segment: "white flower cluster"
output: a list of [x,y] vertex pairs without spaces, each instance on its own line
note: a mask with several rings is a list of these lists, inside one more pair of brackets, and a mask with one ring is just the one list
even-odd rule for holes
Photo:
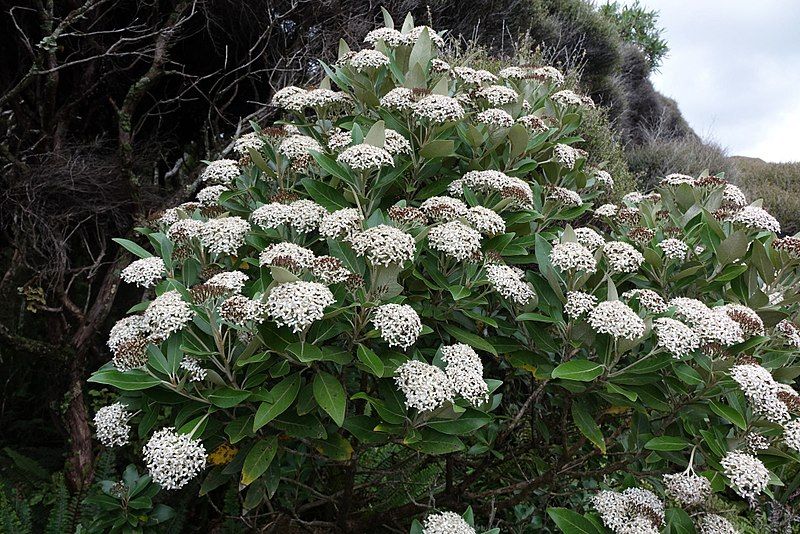
[[786,423],[790,418],[789,410],[786,404],[780,399],[779,395],[783,390],[783,385],[775,381],[770,372],[762,366],[755,364],[742,364],[733,366],[730,371],[731,378],[737,383],[752,407],[753,411],[774,423],[781,424]]
[[245,284],[248,280],[248,275],[241,271],[229,271],[219,273],[211,277],[206,283],[211,286],[219,287],[227,291],[237,293],[241,292]]
[[476,407],[487,401],[488,395],[488,386],[483,377],[483,366],[479,356],[469,345],[460,343],[449,346],[441,347],[442,360],[446,363],[445,372],[452,386],[454,394],[459,395]]
[[524,305],[531,301],[535,296],[535,292],[524,280],[524,273],[521,269],[511,266],[490,264],[485,266],[486,274],[489,281],[500,295],[520,305]]
[[448,187],[449,194],[459,196],[463,195],[463,188],[466,187],[478,193],[499,193],[505,197],[514,198],[517,206],[523,209],[529,208],[533,202],[533,196],[530,186],[519,178],[508,176],[500,171],[492,170],[485,170],[481,171],[470,171],[466,173],[460,179],[454,180]]
[[256,151],[260,151],[264,147],[265,143],[256,132],[251,132],[236,139],[233,145],[233,150],[242,157],[249,154],[248,148]]
[[215,219],[211,219],[205,222],[200,236],[201,244],[213,253],[224,253],[233,255],[245,242],[245,237],[250,228],[250,224],[245,220],[239,217],[234,216]]
[[201,180],[213,184],[218,184],[225,185],[229,184],[239,176],[241,172],[237,161],[229,159],[223,159],[209,163],[201,175]]
[[475,206],[468,209],[466,214],[466,218],[470,225],[478,231],[483,234],[490,236],[505,234],[506,228],[505,222],[501,216],[491,209],[481,206]]
[[498,73],[498,76],[502,78],[511,79],[522,79],[527,76],[527,72],[521,67],[512,66],[501,69]]
[[578,228],[574,230],[578,243],[582,245],[591,251],[594,251],[601,247],[605,244],[605,239],[597,232],[593,229],[586,227]]
[[594,273],[597,268],[595,259],[591,251],[579,243],[569,242],[556,244],[552,249],[549,257],[552,265],[563,271],[567,271],[573,269],[590,273]]
[[779,233],[781,229],[780,224],[774,217],[761,207],[753,206],[746,206],[735,213],[731,218],[732,222],[741,224],[751,229]]
[[176,290],[170,290],[155,298],[148,306],[143,315],[143,323],[154,339],[163,340],[173,333],[181,330],[191,321],[194,314],[189,304],[182,300],[181,294]]
[[115,351],[124,343],[143,336],[147,334],[147,328],[143,320],[143,316],[139,315],[132,315],[121,319],[112,327],[107,341],[107,345],[111,351]]
[[479,113],[476,117],[477,122],[490,126],[501,128],[511,128],[514,124],[514,118],[507,112],[498,108],[491,108]]
[[352,146],[350,146],[337,156],[337,162],[348,165],[351,169],[358,170],[365,170],[378,169],[385,166],[394,166],[394,161],[391,154],[383,148],[364,143]]
[[695,179],[691,176],[683,174],[677,173],[673,173],[668,175],[660,181],[660,186],[676,186],[684,184],[694,185]]
[[422,534],[476,534],[475,529],[468,524],[463,518],[454,512],[443,512],[436,514],[431,514],[426,518],[424,522]]
[[620,301],[605,301],[598,304],[588,315],[588,321],[590,325],[596,332],[608,334],[616,338],[623,338],[632,340],[642,337],[645,327],[644,321],[627,305]]
[[480,253],[481,239],[480,233],[459,221],[451,221],[446,223],[430,228],[428,235],[428,242],[431,249],[444,253],[445,255],[453,258],[458,261],[464,261],[473,258]]
[[581,196],[575,191],[559,186],[555,186],[550,189],[545,199],[553,201],[566,207],[580,207],[583,203]]
[[264,321],[263,317],[266,311],[266,306],[261,302],[242,295],[234,295],[221,303],[219,307],[219,314],[222,319],[232,324],[240,326],[244,326],[251,322],[260,323]]
[[459,102],[454,98],[446,96],[433,94],[425,97],[413,105],[413,113],[419,119],[426,120],[434,124],[442,124],[448,122],[461,120],[465,115],[465,111]]
[[402,264],[406,261],[414,258],[416,246],[413,236],[396,228],[386,225],[378,225],[356,234],[351,239],[351,245],[354,252],[359,256],[365,256],[372,265],[379,265]]
[[784,432],[783,439],[787,446],[795,451],[800,452],[800,419],[795,419],[784,425]]
[[519,94],[514,90],[508,87],[500,85],[491,85],[481,89],[475,94],[480,98],[484,98],[491,106],[500,106],[514,103],[518,100]]
[[775,329],[777,333],[787,340],[789,345],[796,348],[800,348],[800,330],[791,321],[784,319],[776,325]]
[[739,324],[744,334],[748,336],[761,335],[765,334],[765,327],[763,321],[757,313],[752,309],[744,305],[732,303],[713,309],[723,311],[733,320]]
[[315,258],[314,254],[311,250],[293,243],[284,242],[269,245],[259,256],[259,264],[262,266],[271,266],[278,260],[285,263],[288,259],[292,267],[299,269],[305,269],[310,268]]
[[653,325],[657,338],[657,345],[663,348],[676,358],[680,358],[693,352],[699,348],[700,344],[700,338],[692,329],[680,321],[670,318],[658,318],[653,321]]
[[186,371],[188,380],[192,382],[204,381],[207,375],[207,370],[201,366],[199,361],[197,358],[189,356],[184,356],[181,361],[180,368]]
[[472,85],[481,85],[484,83],[497,81],[497,76],[490,72],[482,69],[478,70],[463,66],[454,67],[454,71],[457,77],[462,80],[465,84]]
[[181,488],[198,475],[206,467],[206,451],[201,441],[193,439],[188,435],[176,433],[175,428],[167,427],[155,432],[143,448],[143,456],[149,473],[153,480],[163,488],[169,490]]
[[666,493],[681,506],[686,507],[693,507],[702,504],[711,495],[711,485],[709,480],[702,476],[697,475],[691,471],[686,471],[681,473],[669,474],[664,475],[663,479]]
[[543,132],[548,130],[548,127],[544,120],[537,116],[533,115],[525,115],[518,118],[516,122],[523,125],[527,129],[535,133]]
[[665,517],[663,502],[654,494],[647,490],[639,488],[629,488],[620,493],[607,490],[600,491],[592,500],[593,505],[601,517],[604,525],[616,534],[658,534]]
[[612,272],[623,273],[629,273],[637,271],[644,261],[644,256],[628,243],[617,241],[613,241],[605,244],[603,250],[606,259]]
[[315,258],[311,269],[314,275],[323,283],[327,285],[346,281],[352,274],[348,269],[344,267],[341,261],[337,258],[325,255]]
[[556,161],[568,169],[573,169],[579,157],[581,157],[581,152],[574,148],[565,144],[559,143],[554,146],[553,155]]
[[618,210],[618,206],[610,203],[602,205],[595,209],[595,215],[598,217],[613,217],[617,214]]
[[770,479],[770,475],[768,470],[758,458],[752,455],[736,451],[732,451],[727,453],[720,461],[725,473],[729,480],[734,491],[742,497],[749,500],[753,500],[766,489]]
[[740,188],[732,184],[726,184],[723,193],[723,206],[732,209],[739,209],[744,208],[747,204],[747,198]]
[[667,238],[658,243],[657,247],[661,248],[665,255],[668,259],[681,261],[685,260],[689,250],[689,246],[681,240],[674,238]]
[[380,106],[392,110],[404,111],[412,109],[415,103],[413,93],[411,89],[402,87],[396,87],[385,94],[379,101]]
[[292,98],[307,92],[306,90],[295,86],[287,86],[275,92],[271,101],[272,105],[281,108],[287,108]]
[[284,94],[278,91],[273,98],[273,104],[293,112],[301,112],[308,107],[317,110],[323,110],[334,111],[346,109],[352,105],[352,99],[346,93],[333,91],[325,88],[320,88],[309,90],[299,89],[295,87],[290,87],[291,91]]
[[316,282],[296,281],[278,285],[272,289],[267,299],[267,312],[278,326],[290,326],[295,333],[303,331],[315,321],[319,320],[323,317],[325,308],[334,303],[335,299],[329,288],[322,284]]
[[[563,106],[582,106],[593,107],[593,102],[589,98],[580,95],[570,90],[563,90],[550,95],[552,100]],[[592,102],[592,104],[588,103]]]
[[337,152],[351,145],[353,141],[352,134],[350,131],[343,130],[336,128],[334,132],[330,134],[327,144],[328,148],[332,151]]
[[330,213],[325,214],[319,224],[319,231],[322,236],[328,238],[349,240],[352,236],[361,231],[363,218],[360,211],[355,208],[343,208]]
[[669,308],[663,298],[656,292],[650,289],[646,289],[636,288],[623,293],[622,297],[627,300],[636,299],[641,306],[653,313],[663,313]]
[[324,216],[328,214],[327,210],[312,200],[300,199],[287,204],[274,202],[261,206],[252,212],[251,218],[254,223],[264,228],[275,228],[281,225],[286,225],[300,233],[308,233],[317,229]]
[[599,301],[595,296],[581,291],[571,291],[567,293],[567,299],[563,310],[572,318],[578,318],[592,311]]
[[403,135],[396,131],[391,129],[386,129],[384,133],[384,148],[390,155],[409,154],[412,152],[412,147],[408,139],[406,139]]
[[441,407],[446,401],[452,401],[453,394],[452,385],[445,372],[438,367],[416,360],[409,360],[398,367],[395,377],[395,381],[398,387],[404,395],[406,408],[415,408],[421,412],[431,411]]
[[740,343],[744,341],[743,331],[740,325],[735,321],[721,308],[714,308],[693,325],[694,330],[700,337],[702,342],[707,343],[718,344],[727,347]]
[[697,522],[698,534],[739,534],[739,532],[728,520],[721,516],[716,514],[703,514]]
[[609,189],[613,189],[614,185],[614,181],[612,175],[607,171],[597,169],[594,173],[594,178],[596,182],[605,186],[609,188]]
[[551,66],[536,67],[532,72],[532,76],[556,85],[561,85],[564,81],[564,75],[557,69]]
[[197,193],[197,200],[201,205],[205,207],[217,205],[221,194],[229,189],[223,185],[213,185],[204,188]]
[[368,32],[364,39],[364,42],[373,45],[379,41],[383,41],[387,45],[391,47],[396,47],[405,44],[405,36],[397,30],[390,28],[382,27]]
[[382,337],[390,347],[397,346],[406,349],[415,343],[422,331],[421,319],[415,310],[410,305],[389,303],[377,307],[372,311],[371,321]]
[[455,198],[443,196],[434,196],[425,200],[420,207],[424,214],[435,221],[444,222],[451,221],[458,218],[466,216],[468,209],[467,205],[463,202]]
[[309,155],[311,151],[323,152],[322,146],[314,138],[304,135],[297,134],[286,137],[279,146],[279,152],[291,159],[300,158]]
[[368,69],[376,69],[389,64],[390,62],[389,58],[381,52],[376,50],[365,49],[356,53],[351,57],[350,57],[348,62],[351,67],[358,72],[361,72]]
[[133,262],[122,270],[120,274],[122,280],[128,283],[132,283],[145,288],[150,287],[154,285],[166,275],[166,269],[164,261],[158,257],[150,257],[148,258],[140,259]]
[[95,414],[94,421],[98,440],[106,447],[125,446],[129,441],[130,427],[128,423],[131,415],[122,403],[118,402],[99,409]]
[[175,242],[186,242],[195,238],[199,238],[202,233],[205,222],[197,219],[180,219],[170,225],[166,235]]
[[710,308],[700,301],[696,299],[683,297],[678,297],[671,299],[668,303],[668,305],[675,308],[677,314],[685,319],[691,324],[699,322],[700,320],[711,312]]

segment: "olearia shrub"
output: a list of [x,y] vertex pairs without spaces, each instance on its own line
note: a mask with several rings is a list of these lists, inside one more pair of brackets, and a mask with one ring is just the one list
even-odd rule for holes
[[272,99],[286,119],[244,136],[234,144],[240,158],[209,162],[198,199],[167,211],[139,230],[153,252],[125,239],[119,243],[140,258],[122,272],[122,280],[145,287],[148,297],[112,328],[108,342],[114,358],[89,379],[118,389],[117,402],[96,412],[97,436],[103,445],[140,447],[147,478],[167,492],[183,489],[211,497],[223,486],[240,491],[242,520],[276,526],[294,521],[333,531],[380,531],[382,524],[429,534],[488,530],[591,532],[733,532],[750,503],[788,503],[799,483],[800,397],[791,386],[800,336],[795,325],[800,239],[777,236],[778,222],[721,177],[670,175],[651,193],[628,192],[618,204],[601,203],[614,182],[608,171],[587,166],[579,132],[587,98],[559,87],[564,77],[552,66],[510,66],[497,72],[448,65],[439,56],[443,38],[408,18],[399,31],[391,23],[367,35],[371,47],[354,53],[344,43],[318,88],[282,88]]

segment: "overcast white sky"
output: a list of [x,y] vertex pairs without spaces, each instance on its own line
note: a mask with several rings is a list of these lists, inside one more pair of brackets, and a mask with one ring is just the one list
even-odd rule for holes
[[697,133],[715,140],[728,149],[729,154],[758,157],[768,161],[800,161],[800,0],[641,0],[646,7],[660,11],[660,24],[671,49],[659,72],[651,77],[658,91],[676,100],[684,116]]

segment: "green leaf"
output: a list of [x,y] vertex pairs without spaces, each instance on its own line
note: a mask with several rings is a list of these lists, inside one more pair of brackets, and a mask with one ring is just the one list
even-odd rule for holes
[[339,434],[332,434],[325,440],[314,440],[314,446],[318,452],[332,459],[340,461],[348,461],[352,456],[353,450],[352,446],[348,440]]
[[421,432],[421,439],[413,443],[409,444],[410,447],[423,453],[436,455],[457,452],[464,449],[464,445],[458,437],[442,433],[429,428],[423,428]]
[[339,191],[328,185],[322,182],[307,177],[302,179],[301,183],[313,200],[330,211],[336,211],[336,210],[350,207],[350,205]]
[[421,33],[411,51],[409,58],[409,67],[412,68],[416,65],[420,65],[423,68],[427,66],[432,56],[432,43],[429,31],[426,27]]
[[679,508],[670,508],[665,511],[666,527],[665,534],[696,534],[696,530],[690,517],[685,511]]
[[746,233],[740,231],[736,231],[729,236],[716,247],[717,257],[720,266],[724,266],[734,261],[743,257],[747,252],[750,241]]
[[711,410],[719,416],[729,421],[742,429],[746,429],[747,425],[744,416],[731,406],[719,403],[712,400],[710,403]]
[[375,376],[379,377],[383,377],[384,366],[382,360],[370,349],[363,345],[359,344],[357,351],[357,358],[370,369]]
[[300,388],[300,373],[295,373],[285,378],[280,382],[274,386],[270,392],[271,402],[264,402],[259,406],[254,419],[253,430],[256,431],[274,419],[289,408],[296,398]]
[[88,382],[110,385],[125,391],[136,391],[151,388],[161,383],[161,380],[139,370],[132,370],[124,372],[114,369],[104,369],[93,374],[88,380]]
[[491,416],[483,412],[469,408],[457,419],[447,420],[437,420],[429,421],[426,426],[442,433],[452,435],[466,435],[486,425],[493,420]]
[[248,453],[243,465],[240,484],[245,487],[260,477],[267,469],[275,457],[277,450],[277,436],[271,436],[255,443],[255,444]]
[[580,431],[587,438],[604,454],[606,453],[606,444],[601,429],[587,409],[584,405],[578,402],[574,402],[571,409],[573,420]]
[[595,525],[582,515],[567,508],[548,508],[547,513],[556,524],[561,531],[565,534],[603,534],[603,532],[597,529]]
[[497,356],[498,354],[494,346],[485,339],[478,335],[468,332],[467,331],[452,325],[446,324],[442,324],[443,329],[457,340],[473,347],[474,348],[485,351]]
[[375,122],[368,132],[363,143],[378,147],[383,148],[385,143],[385,125],[384,121],[380,120]]
[[286,349],[300,361],[305,363],[309,362],[322,360],[324,356],[320,348],[310,343],[297,342],[290,344]]
[[651,439],[645,444],[645,448],[649,450],[660,451],[677,451],[685,449],[691,445],[686,439],[680,437],[670,436],[659,436]]
[[585,382],[592,381],[603,373],[604,367],[599,363],[586,360],[571,360],[557,366],[552,372],[552,377],[577,381],[581,381]]
[[518,157],[524,153],[526,149],[530,135],[527,129],[522,124],[515,124],[508,132],[508,137],[511,143],[511,157],[514,158]]
[[432,140],[425,144],[419,151],[419,155],[425,158],[437,158],[449,156],[454,153],[454,140]]
[[215,390],[210,394],[208,396],[208,400],[210,400],[213,405],[223,408],[231,408],[241,403],[251,395],[251,392],[236,389],[228,387],[224,387]]
[[112,240],[127,250],[140,258],[148,258],[154,255],[137,244],[132,241],[126,239],[120,238],[113,238]]
[[334,421],[338,426],[342,426],[345,417],[346,403],[346,395],[344,389],[336,377],[324,371],[319,371],[315,377],[313,383],[313,390],[314,396],[320,406]]
[[558,319],[550,317],[537,313],[524,313],[517,316],[516,321],[531,321],[535,322],[556,323],[560,322]]

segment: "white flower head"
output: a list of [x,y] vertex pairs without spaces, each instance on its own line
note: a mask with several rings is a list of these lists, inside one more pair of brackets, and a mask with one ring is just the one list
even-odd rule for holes
[[272,105],[285,109],[293,97],[307,92],[306,90],[295,86],[288,86],[277,91],[273,96],[271,101]]
[[581,228],[577,228],[574,230],[578,243],[579,243],[591,251],[594,251],[601,247],[605,244],[605,240],[598,232],[591,228],[585,227]]
[[794,419],[784,425],[784,434],[783,439],[787,446],[797,452],[800,452],[800,419]]
[[583,202],[581,196],[575,191],[559,186],[554,186],[549,191],[546,197],[547,200],[553,201],[565,207],[580,207]]
[[375,45],[378,41],[382,41],[387,45],[391,47],[396,47],[404,44],[405,36],[397,30],[385,27],[383,28],[378,28],[367,33],[363,42]]
[[406,349],[414,343],[422,332],[422,324],[419,315],[410,305],[389,303],[379,306],[372,311],[371,321],[382,337],[391,346],[398,346]]
[[505,222],[501,216],[491,209],[481,206],[476,206],[469,208],[466,214],[466,218],[470,225],[478,231],[483,234],[490,236],[500,235],[505,233],[506,227]]
[[738,385],[747,399],[755,413],[776,424],[785,424],[790,418],[789,409],[780,397],[780,393],[784,390],[781,383],[776,382],[768,370],[757,364],[739,364],[732,367],[730,371],[730,376]]
[[219,314],[221,318],[229,323],[236,325],[243,326],[253,323],[259,323],[263,322],[266,311],[265,305],[261,302],[242,295],[234,295],[222,302],[219,307]]
[[446,223],[430,228],[428,235],[428,241],[430,248],[440,252],[459,261],[464,261],[473,258],[480,254],[481,238],[480,233],[459,221],[451,221]]
[[614,186],[614,182],[613,178],[609,172],[605,170],[601,170],[597,169],[599,170],[595,170],[594,175],[595,182],[604,186],[612,190]]
[[588,315],[588,321],[590,325],[596,332],[608,334],[616,338],[622,338],[632,340],[639,338],[644,334],[645,325],[643,320],[628,306],[624,303],[620,301],[605,301],[598,304]]
[[313,251],[302,246],[287,242],[282,242],[269,245],[259,256],[259,262],[261,266],[280,266],[290,268],[290,270],[300,270],[309,268],[312,264],[315,258]]
[[118,402],[99,409],[95,414],[94,421],[98,440],[106,447],[122,446],[128,444],[130,440],[129,436],[130,430],[129,420],[132,415],[126,410],[126,406]]
[[391,154],[386,149],[363,143],[354,146],[350,146],[337,156],[337,162],[348,165],[351,169],[358,170],[365,170],[378,169],[385,166],[394,166],[394,161]]
[[482,124],[498,128],[511,128],[514,124],[514,118],[507,112],[498,108],[491,108],[479,113],[476,117],[476,121]]
[[640,307],[642,307],[653,313],[663,313],[669,308],[663,298],[656,292],[650,289],[646,289],[636,288],[623,293],[622,298],[626,300],[636,299],[639,303]]
[[454,512],[447,511],[428,515],[423,524],[423,534],[476,534],[475,529],[468,524],[463,518]]
[[697,522],[697,526],[698,534],[739,534],[739,531],[725,518],[719,515],[706,513],[701,516]]
[[233,146],[233,150],[240,156],[244,156],[249,154],[249,148],[259,152],[265,145],[265,143],[256,132],[251,132],[236,139]]
[[403,135],[396,131],[391,129],[386,129],[384,133],[384,148],[389,154],[393,156],[401,154],[410,154],[412,151],[412,147],[408,139],[406,139]]
[[488,386],[483,377],[483,366],[479,356],[470,346],[462,343],[441,347],[442,360],[446,362],[445,372],[450,380],[455,394],[461,396],[475,406],[479,406],[488,399]]
[[206,466],[206,451],[201,441],[184,434],[179,434],[171,426],[158,431],[153,434],[143,449],[143,456],[150,475],[155,482],[165,489],[169,490],[182,488],[200,473]]
[[166,339],[170,335],[183,329],[192,319],[194,313],[189,304],[183,300],[181,294],[176,290],[170,290],[155,298],[148,306],[143,315],[143,322],[152,337],[157,340]]
[[203,188],[197,195],[197,200],[203,207],[214,206],[219,203],[219,199],[222,193],[229,189],[223,185],[213,185]]
[[606,259],[612,272],[629,273],[637,271],[644,261],[644,256],[628,243],[615,241],[605,243],[603,250]]
[[325,285],[315,282],[296,281],[278,285],[272,289],[267,299],[267,314],[280,326],[288,326],[296,333],[303,331],[315,321],[322,319],[325,309],[336,301],[332,293]]
[[279,152],[291,159],[298,158],[309,155],[311,151],[323,152],[322,146],[314,138],[304,135],[297,134],[286,137],[279,146]]
[[770,479],[769,471],[759,459],[752,455],[736,451],[726,453],[720,462],[724,470],[725,474],[728,478],[734,491],[742,497],[749,500],[753,500],[766,489]]
[[460,103],[454,98],[441,95],[432,94],[425,97],[413,105],[413,113],[419,119],[425,120],[435,124],[442,124],[448,122],[461,120],[465,116],[465,112]]
[[524,273],[521,269],[511,266],[490,264],[485,266],[486,274],[489,281],[500,295],[520,305],[525,305],[535,297],[535,293],[531,287],[524,281]]
[[513,66],[502,69],[498,72],[499,77],[509,79],[522,79],[526,77],[527,73],[524,68],[518,67]]
[[546,81],[555,85],[561,85],[564,81],[564,76],[557,68],[550,66],[542,66],[534,69],[531,73],[533,77]]
[[424,214],[435,221],[445,222],[466,216],[468,209],[467,205],[460,200],[452,197],[440,196],[435,196],[427,199],[419,206]]
[[595,215],[598,217],[609,217],[607,218],[613,217],[617,214],[618,210],[618,206],[614,204],[609,204],[602,205],[595,209]]
[[185,356],[181,359],[180,368],[186,371],[188,380],[191,382],[200,382],[206,379],[207,374],[207,370],[203,368],[197,358],[189,356]]
[[451,381],[443,370],[435,366],[416,360],[410,360],[398,367],[395,377],[395,381],[405,398],[405,404],[407,408],[413,408],[423,412],[435,410],[448,401],[452,401],[454,392]]
[[186,242],[192,239],[200,237],[205,224],[205,222],[197,219],[180,219],[170,225],[166,235],[174,242]]
[[550,261],[553,266],[563,271],[575,270],[589,273],[593,273],[597,270],[596,261],[591,251],[581,244],[572,242],[557,243],[552,249],[550,253]]
[[224,159],[210,162],[201,175],[201,180],[213,184],[227,185],[234,181],[240,175],[241,171],[237,161],[229,159]]
[[208,249],[211,253],[218,253],[235,254],[238,250],[245,242],[245,237],[250,229],[250,224],[245,220],[239,217],[233,216],[208,220],[204,225],[200,237],[202,245]]
[[779,222],[770,214],[762,208],[755,206],[746,206],[731,216],[732,221],[751,229],[780,233],[781,227]]
[[563,310],[572,318],[576,318],[587,314],[593,310],[598,303],[598,299],[593,295],[579,291],[571,291],[567,293],[567,300]]
[[744,334],[740,324],[735,321],[726,313],[724,309],[714,308],[693,325],[694,329],[700,337],[703,342],[708,343],[717,344],[727,347],[740,343],[744,341]]
[[350,57],[348,62],[351,67],[358,72],[370,69],[376,69],[390,64],[390,60],[386,55],[377,50],[364,49],[356,53],[351,57]]
[[391,90],[379,100],[380,106],[392,110],[404,111],[412,109],[415,104],[413,92],[410,88],[398,87]]
[[319,225],[319,231],[322,236],[327,238],[349,240],[354,235],[362,229],[363,218],[360,211],[355,208],[343,208],[330,213],[325,214],[322,218]]
[[658,243],[658,247],[662,249],[667,259],[681,261],[685,260],[689,250],[689,246],[681,240],[674,238],[667,238]]
[[386,225],[379,225],[355,234],[351,239],[351,245],[357,256],[364,256],[374,265],[380,265],[401,264],[414,258],[416,246],[413,236],[399,229]]
[[222,288],[227,291],[235,293],[240,293],[244,287],[249,278],[243,271],[230,271],[228,272],[221,272],[211,277],[206,283],[209,285]]
[[663,348],[676,358],[680,358],[693,352],[699,348],[700,344],[700,338],[692,329],[681,322],[671,318],[658,318],[653,321],[654,328],[657,338],[657,345]]
[[164,261],[158,257],[150,257],[148,258],[140,259],[133,262],[121,271],[120,275],[123,281],[147,288],[152,286],[165,277],[166,269]]
[[569,169],[573,169],[579,157],[583,154],[576,149],[566,144],[559,143],[555,145],[553,152],[553,156],[558,163]]
[[527,129],[535,133],[546,132],[548,129],[547,123],[541,118],[535,115],[528,114],[518,118],[516,122],[523,125]]
[[481,89],[475,94],[480,98],[484,99],[492,106],[500,106],[510,104],[516,102],[520,95],[514,90],[508,87],[500,85],[491,85]]
[[686,471],[681,473],[667,474],[663,476],[666,493],[682,507],[693,507],[702,504],[711,495],[711,485],[709,480],[702,476],[697,475],[693,472]]

